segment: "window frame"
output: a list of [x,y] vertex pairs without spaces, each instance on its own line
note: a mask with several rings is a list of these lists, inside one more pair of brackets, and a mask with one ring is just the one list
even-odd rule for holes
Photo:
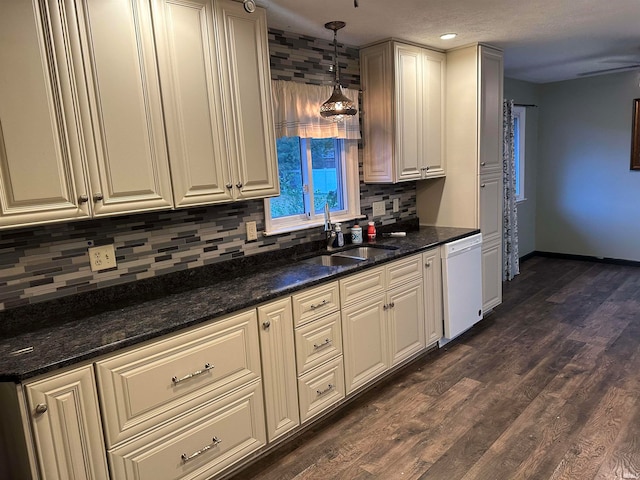
[[[352,139],[338,139],[337,144],[342,146],[339,153],[341,163],[343,198],[347,208],[330,214],[332,223],[345,222],[364,217],[360,211],[360,188],[358,160],[358,140]],[[265,236],[274,235],[297,231],[324,225],[324,213],[317,214],[309,207],[309,214],[295,215],[275,219],[271,218],[270,198],[266,198],[264,202],[265,218]],[[307,147],[307,158],[301,161],[311,162],[309,139],[304,139]]]
[[525,189],[526,141],[526,107],[520,106],[513,106],[513,117],[518,119],[518,127],[517,138],[518,142],[517,149],[518,155],[515,159],[517,175],[518,176],[517,181],[520,188],[519,189],[516,194],[516,202],[521,202],[526,200]]

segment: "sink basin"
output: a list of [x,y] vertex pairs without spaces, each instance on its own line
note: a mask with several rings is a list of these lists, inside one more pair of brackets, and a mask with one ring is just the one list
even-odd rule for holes
[[369,246],[364,246],[352,247],[344,251],[333,254],[333,256],[346,257],[355,257],[363,259],[369,259],[377,257],[386,254],[390,250],[394,250],[398,247],[384,247],[368,245]]
[[340,256],[335,254],[333,255],[321,255],[304,260],[302,261],[305,263],[326,266],[343,266],[354,265],[367,259],[365,258],[350,256]]

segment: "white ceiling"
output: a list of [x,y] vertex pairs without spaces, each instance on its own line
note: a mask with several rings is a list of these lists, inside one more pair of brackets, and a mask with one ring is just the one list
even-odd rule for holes
[[[359,7],[355,9],[353,0],[257,0],[257,4],[267,9],[269,27],[331,40],[334,33],[324,28],[326,21],[341,20],[348,24],[338,34],[338,42],[357,47],[391,37],[418,43],[444,50],[475,42],[483,42],[503,49],[505,54],[505,76],[537,83],[544,83],[575,78],[594,72],[605,73],[627,69],[640,69],[640,0],[358,0]],[[444,41],[438,37],[445,32],[457,32],[457,39]]]

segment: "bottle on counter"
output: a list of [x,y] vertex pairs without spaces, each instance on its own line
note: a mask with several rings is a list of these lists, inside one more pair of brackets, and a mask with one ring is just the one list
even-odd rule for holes
[[337,222],[336,221],[334,230],[336,233],[336,246],[339,247],[343,247],[344,245],[344,237],[343,233],[341,229],[341,223]]
[[375,242],[376,238],[376,230],[375,223],[373,222],[368,222],[368,228],[367,232],[368,242]]
[[351,229],[351,235],[352,243],[355,244],[362,244],[363,242],[362,229],[358,224],[355,224]]

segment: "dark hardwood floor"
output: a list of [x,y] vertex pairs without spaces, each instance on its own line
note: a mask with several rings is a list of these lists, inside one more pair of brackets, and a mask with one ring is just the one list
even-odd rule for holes
[[364,394],[343,410],[234,476],[233,480],[342,479],[354,480],[383,479],[483,480],[524,479],[628,480],[640,478],[640,268],[588,262],[534,257],[522,263],[520,276],[505,284],[503,303],[495,312],[457,340],[410,365],[392,379]]

